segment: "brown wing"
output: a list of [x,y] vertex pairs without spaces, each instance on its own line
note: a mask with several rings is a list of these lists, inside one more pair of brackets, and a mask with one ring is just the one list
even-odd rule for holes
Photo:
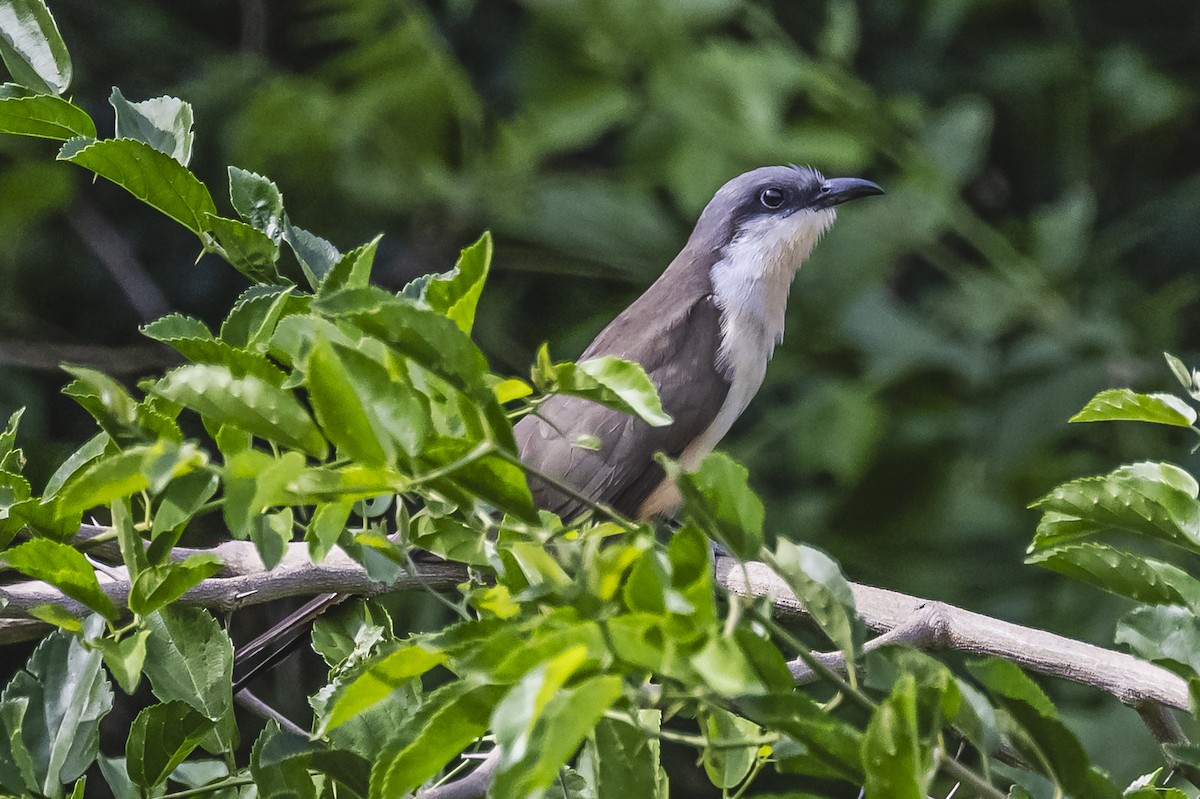
[[[653,458],[658,451],[675,458],[710,425],[726,397],[730,385],[714,364],[720,341],[720,313],[707,293],[692,292],[680,302],[678,283],[671,297],[658,283],[600,334],[580,359],[609,354],[640,362],[658,389],[665,409],[675,419],[671,425],[655,428],[635,417],[580,398],[557,396],[541,407],[540,417],[527,416],[516,425],[515,432],[521,458],[532,467],[575,488],[579,492],[631,516],[665,475]],[[537,505],[569,519],[586,508],[581,502],[532,477],[529,482]],[[574,446],[580,436],[594,436],[601,442],[598,451]]]

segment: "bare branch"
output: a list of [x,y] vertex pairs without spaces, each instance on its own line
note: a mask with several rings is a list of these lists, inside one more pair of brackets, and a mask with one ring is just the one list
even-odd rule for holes
[[[926,600],[883,589],[851,583],[858,611],[867,628],[886,634],[895,631],[895,635],[877,644],[904,643],[924,649],[949,649],[1002,658],[1030,670],[1097,688],[1134,707],[1151,702],[1186,711],[1189,707],[1186,681],[1169,671],[1129,655],[975,613],[945,603]],[[748,587],[733,559],[722,558],[717,561],[717,581],[740,594],[772,597],[777,616],[807,616],[803,607],[783,581],[762,563],[747,563]]]

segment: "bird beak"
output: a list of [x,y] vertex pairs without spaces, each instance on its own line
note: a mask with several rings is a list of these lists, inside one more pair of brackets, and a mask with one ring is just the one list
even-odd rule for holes
[[871,181],[855,178],[832,178],[824,181],[821,185],[819,193],[811,207],[815,209],[829,208],[862,197],[885,194],[884,190]]

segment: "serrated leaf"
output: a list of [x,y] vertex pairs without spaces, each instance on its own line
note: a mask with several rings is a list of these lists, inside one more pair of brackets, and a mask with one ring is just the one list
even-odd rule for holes
[[219,753],[235,745],[237,733],[232,714],[232,682],[233,648],[228,635],[208,612],[202,609],[168,605],[145,618],[149,634],[144,672],[150,681],[154,695],[163,702],[182,701],[204,716],[216,722],[218,727],[201,743],[209,752]]
[[667,778],[660,761],[660,742],[652,735],[661,728],[661,710],[639,710],[638,715],[639,727],[613,718],[602,718],[597,723],[588,744],[590,758],[580,757],[580,770],[590,767],[590,783],[595,786],[597,797],[611,797],[622,796],[649,799],[668,799]]
[[720,452],[708,455],[693,473],[684,472],[674,464],[667,463],[667,475],[674,479],[684,499],[682,512],[685,517],[694,520],[701,528],[735,555],[747,560],[757,558],[763,545],[764,537],[764,507],[748,485],[748,470]]
[[190,160],[193,142],[193,112],[190,104],[175,97],[163,96],[139,102],[129,102],[117,87],[113,87],[109,101],[115,112],[115,134],[118,139],[131,139],[145,143],[154,149],[171,157],[185,168]]
[[[257,749],[257,773],[261,774],[277,767],[318,771],[331,777],[352,795],[365,797],[369,790],[368,776],[370,771],[370,761],[355,752],[330,748],[322,743],[301,735],[288,732],[274,732]],[[338,797],[345,791],[338,790]],[[298,770],[297,776],[302,777]]]
[[640,364],[611,356],[602,356],[577,363],[559,363],[554,366],[555,374],[553,389],[559,393],[588,399],[611,408],[635,415],[654,427],[663,426],[673,423],[672,417],[664,411],[656,388]]
[[353,505],[352,501],[345,500],[338,502],[330,502],[319,504],[314,511],[312,519],[306,529],[306,537],[310,557],[314,563],[321,563],[346,528],[347,521]]
[[1070,418],[1069,422],[1126,421],[1137,421],[1189,428],[1196,422],[1197,414],[1195,409],[1179,397],[1166,393],[1142,394],[1121,388],[1102,391],[1086,404],[1084,408]]
[[842,652],[853,680],[855,661],[864,636],[858,617],[853,594],[836,561],[819,550],[780,538],[777,543],[772,566],[806,608],[820,627]]
[[330,440],[353,460],[368,465],[379,466],[395,463],[396,451],[391,437],[378,419],[375,406],[386,412],[386,398],[380,398],[379,386],[359,383],[353,379],[339,354],[331,343],[318,339],[311,348],[304,367],[306,387],[318,421]]
[[71,82],[72,68],[69,53],[53,18],[43,0],[6,0],[0,7],[0,55],[14,80],[35,92],[58,95],[66,91]]
[[323,297],[345,288],[362,288],[369,285],[372,266],[382,233],[369,242],[358,247],[343,255],[323,278],[316,296]]
[[705,747],[702,757],[705,771],[714,786],[723,790],[733,788],[740,784],[750,771],[757,757],[758,744],[752,743],[744,747],[734,746],[738,741],[757,738],[759,733],[758,725],[720,708],[712,708],[704,715],[702,728],[708,742],[721,745]]
[[1044,512],[1030,550],[1035,551],[1108,529],[1119,529],[1170,542],[1195,552],[1200,551],[1200,505],[1197,501],[1197,482],[1187,472],[1172,464],[1146,462],[1119,467],[1108,475],[1078,479],[1059,486],[1030,506]]
[[289,507],[276,512],[252,516],[249,525],[249,535],[266,569],[272,570],[282,561],[292,537],[294,520],[293,510]]
[[308,231],[291,224],[284,215],[283,240],[288,243],[300,264],[311,287],[315,291],[319,288],[324,278],[343,257],[332,243]]
[[59,589],[63,593],[114,622],[119,616],[119,612],[113,602],[101,588],[94,569],[82,553],[70,546],[44,538],[35,538],[6,551],[0,556],[7,565],[33,579],[43,581]]
[[512,686],[493,710],[491,727],[496,737],[497,745],[501,747],[500,770],[510,769],[528,756],[534,729],[547,705],[587,659],[587,647],[580,645],[569,648],[531,670]]
[[539,796],[555,779],[563,765],[571,758],[602,716],[623,692],[621,678],[611,675],[590,677],[575,686],[558,691],[547,704],[534,735],[536,744],[527,750],[524,757],[500,768],[495,777],[491,790],[493,799],[524,799],[531,796]]
[[1148,604],[1185,604],[1200,614],[1200,581],[1171,564],[1096,543],[1089,542],[1063,545],[1036,552],[1026,559],[1027,563],[1040,565],[1115,594]]
[[[27,792],[61,797],[63,785],[71,784],[83,774],[99,753],[99,724],[112,707],[113,695],[105,676],[100,653],[83,646],[77,638],[62,632],[54,632],[40,643],[23,670],[18,672],[0,695],[0,726],[4,727],[8,743],[28,783]],[[85,635],[95,636],[102,627],[99,617],[92,617],[85,625]]]
[[403,795],[419,786],[487,730],[492,709],[503,694],[504,685],[475,685],[459,680],[448,684],[428,695],[406,729],[400,730],[396,738],[385,747],[372,768],[370,780],[370,798],[377,799]]
[[244,221],[277,243],[283,239],[284,217],[284,205],[282,195],[276,184],[264,176],[230,165],[228,171],[231,204]]
[[50,478],[47,483],[43,495],[47,499],[52,498],[70,478],[74,474],[82,467],[94,460],[102,454],[110,441],[108,434],[100,433],[91,438],[63,462]]
[[263,232],[244,222],[208,213],[205,218],[207,229],[214,237],[219,248],[219,254],[232,266],[252,281],[261,284],[278,284],[281,278],[276,265],[280,250],[279,245]]
[[186,168],[169,156],[156,150],[145,143],[128,139],[96,140],[80,137],[69,140],[60,151],[58,158],[80,165],[124,188],[137,198],[160,211],[200,236],[207,227],[206,214],[216,214],[216,207],[206,187]]
[[63,517],[74,517],[93,506],[104,505],[146,489],[157,492],[171,480],[204,465],[206,459],[203,453],[190,443],[181,446],[169,441],[161,441],[151,446],[132,447],[94,460],[71,476],[56,498],[56,513]]
[[212,364],[200,364],[181,367],[169,373],[154,386],[153,392],[194,410],[218,425],[233,425],[264,439],[307,452],[322,459],[328,454],[328,445],[310,416],[293,394],[252,375],[237,378],[227,366]]
[[76,633],[82,630],[82,620],[62,606],[48,603],[31,607],[28,612],[30,616],[53,625],[69,633]]
[[97,134],[94,122],[84,110],[57,96],[43,94],[24,97],[9,97],[0,99],[0,132],[64,141],[80,136],[94,138]]
[[250,759],[250,770],[256,789],[256,795],[262,799],[316,799],[317,793],[315,784],[308,772],[307,765],[304,758],[276,758],[271,762],[264,763],[263,754],[276,737],[287,734],[280,732],[277,722],[270,720],[252,748]]
[[1181,666],[1190,671],[1192,678],[1200,674],[1200,619],[1189,609],[1173,605],[1139,607],[1126,614],[1118,623],[1115,636],[1116,643],[1129,646],[1136,654],[1147,660]]
[[865,777],[865,789],[868,795],[896,799],[924,799],[932,773],[931,767],[932,753],[921,748],[917,726],[917,711],[913,676],[906,674],[897,681],[891,693],[876,709],[863,736],[862,749]]
[[409,299],[398,297],[374,286],[363,289],[347,289],[317,300],[313,306],[314,311],[331,319],[352,321],[368,333],[390,344],[402,353],[446,380],[470,396],[479,399],[492,396],[483,379],[488,367],[482,354],[470,339],[449,320]]
[[134,582],[129,597],[129,609],[140,615],[146,615],[174,601],[196,585],[220,571],[223,565],[215,555],[204,553],[192,555],[177,563],[167,563],[141,570]]
[[477,242],[462,250],[454,268],[445,274],[432,276],[424,287],[423,298],[430,307],[448,317],[466,334],[470,334],[473,326],[477,305],[489,273],[493,247],[490,232],[485,232]]
[[445,656],[440,652],[430,650],[418,644],[408,644],[374,662],[361,674],[350,682],[339,695],[327,717],[323,728],[326,732],[334,729],[386,697],[392,692],[414,678],[445,661]]
[[[862,733],[847,722],[826,712],[814,700],[802,693],[793,693],[741,698],[736,703],[736,709],[740,714],[766,728],[780,731],[800,742],[806,749],[808,758],[814,759],[822,767],[819,776],[832,776],[861,786],[864,780],[861,753]],[[812,773],[808,764],[785,759],[780,762],[780,770],[786,772]]]
[[197,363],[221,364],[228,367],[235,377],[251,375],[261,378],[276,386],[282,386],[287,376],[284,372],[258,351],[247,349],[213,337],[203,324],[175,313],[143,327],[142,333],[175,349],[190,361]]
[[146,643],[150,631],[142,629],[119,640],[105,637],[91,641],[91,644],[101,651],[106,666],[126,694],[133,695],[140,682],[146,655]]
[[126,761],[129,775],[135,783],[146,790],[160,785],[191,753],[214,726],[214,722],[184,702],[176,701],[153,705],[142,710],[132,722],[126,746]]

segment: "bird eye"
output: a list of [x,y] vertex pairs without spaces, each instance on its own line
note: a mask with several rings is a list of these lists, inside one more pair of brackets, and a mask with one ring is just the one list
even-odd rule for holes
[[785,198],[785,194],[781,189],[774,187],[763,189],[759,196],[760,203],[766,208],[774,210],[779,208],[783,205]]

